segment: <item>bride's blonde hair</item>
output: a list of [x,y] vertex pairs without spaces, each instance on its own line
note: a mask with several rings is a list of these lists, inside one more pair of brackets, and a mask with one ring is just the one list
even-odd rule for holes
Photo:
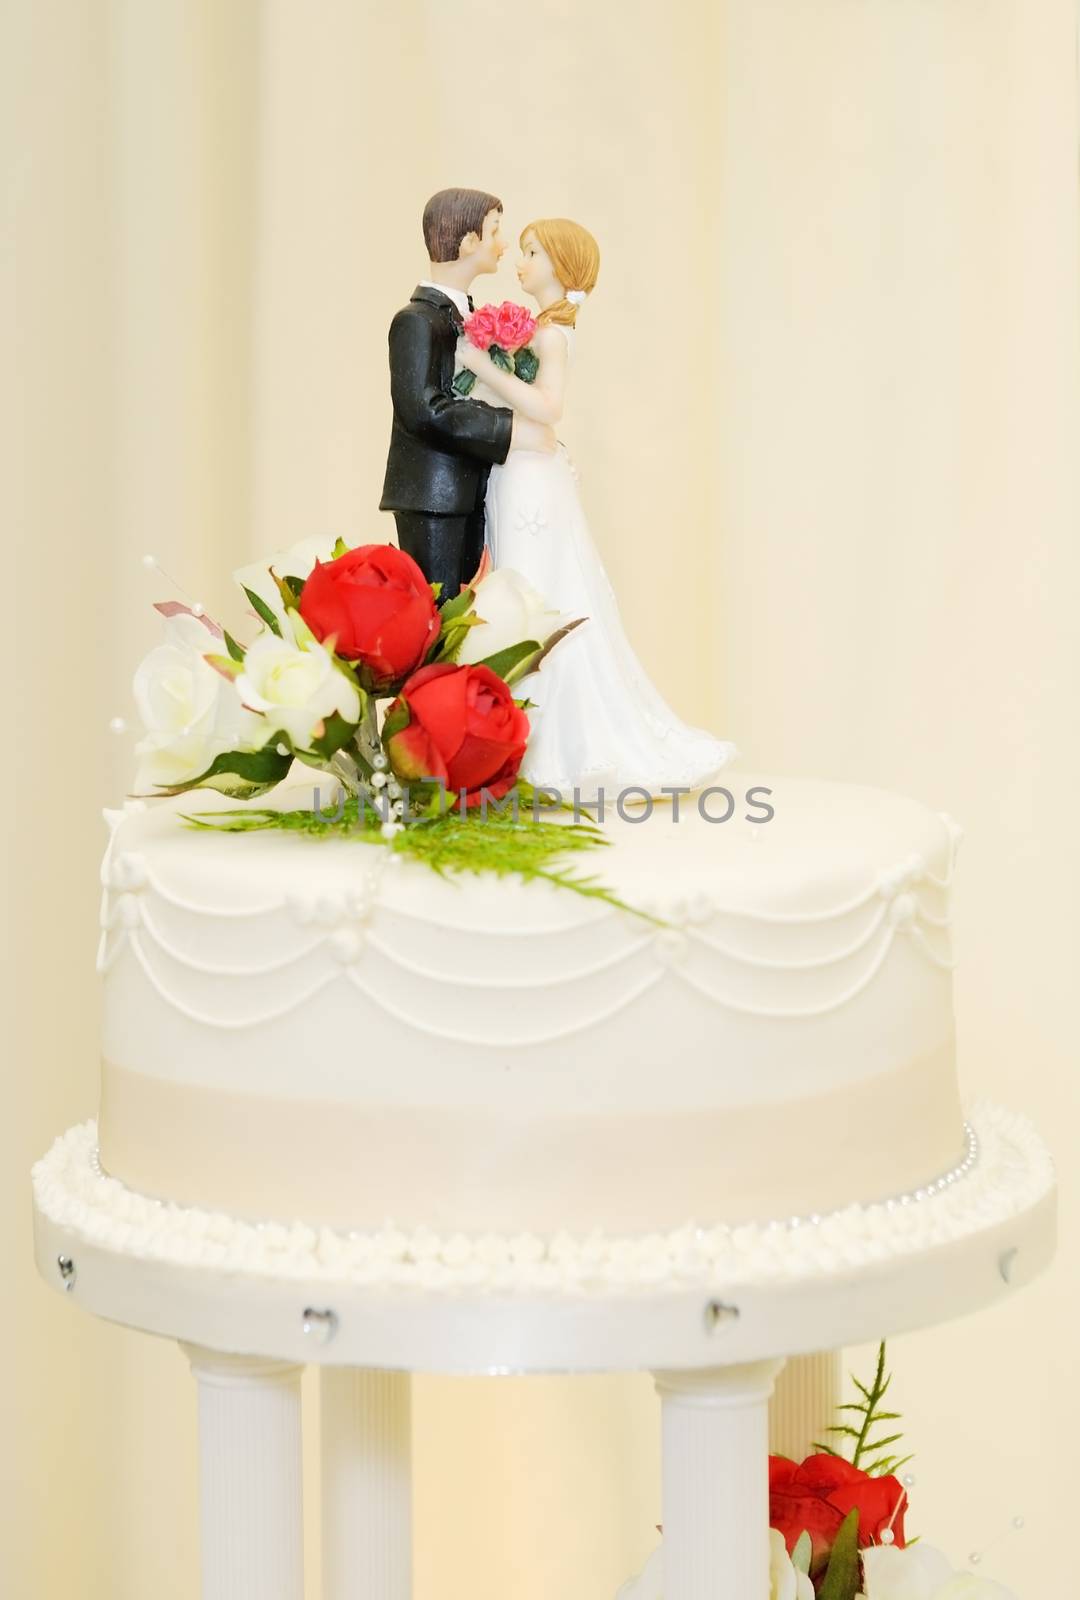
[[[581,225],[567,219],[555,218],[535,221],[522,230],[519,241],[523,249],[526,236],[531,232],[551,260],[556,277],[566,291],[591,293],[598,279],[600,254],[597,242],[591,233]],[[539,313],[537,320],[542,325],[548,323],[575,326],[579,306],[564,298]]]

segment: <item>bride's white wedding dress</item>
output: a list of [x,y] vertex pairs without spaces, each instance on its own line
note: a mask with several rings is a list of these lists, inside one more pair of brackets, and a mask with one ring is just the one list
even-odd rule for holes
[[[602,789],[607,802],[614,803],[620,790],[636,785],[657,796],[664,787],[700,788],[735,756],[735,746],[680,721],[648,678],[627,637],[613,591],[588,528],[571,460],[561,444],[554,454],[519,450],[491,470],[485,505],[486,539],[494,567],[516,569],[561,614],[588,619],[556,645],[539,670],[515,685],[515,694],[536,702],[529,712],[532,731],[520,773],[527,781],[588,799]],[[573,347],[572,330],[564,327],[570,351]]]

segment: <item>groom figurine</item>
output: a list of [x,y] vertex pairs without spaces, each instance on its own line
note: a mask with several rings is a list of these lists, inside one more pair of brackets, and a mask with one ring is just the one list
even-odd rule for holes
[[453,395],[456,343],[473,303],[467,291],[475,276],[494,272],[507,246],[500,236],[502,202],[483,191],[455,188],[437,192],[425,206],[422,226],[430,264],[430,277],[419,284],[408,305],[395,315],[388,335],[393,417],[392,432],[380,509],[394,511],[399,547],[416,560],[429,582],[442,582],[440,601],[455,596],[480,565],[484,544],[484,503],[490,466],[504,462],[511,447],[552,450],[552,430],[504,408]]

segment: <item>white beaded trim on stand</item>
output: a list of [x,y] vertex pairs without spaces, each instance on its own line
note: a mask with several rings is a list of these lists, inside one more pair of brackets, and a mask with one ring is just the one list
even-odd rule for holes
[[979,1102],[969,1113],[963,1161],[926,1187],[865,1206],[771,1222],[702,1226],[691,1222],[671,1232],[619,1237],[596,1232],[585,1235],[438,1235],[429,1228],[401,1229],[388,1221],[379,1231],[349,1232],[297,1222],[247,1222],[236,1217],[147,1198],[102,1172],[98,1159],[96,1123],[91,1121],[67,1130],[32,1170],[37,1207],[50,1220],[109,1250],[142,1258],[251,1276],[450,1291],[461,1288],[581,1294],[653,1287],[659,1291],[717,1284],[765,1284],[826,1276],[963,1239],[1025,1211],[1054,1186],[1054,1168],[1049,1152],[1026,1118],[991,1104]]

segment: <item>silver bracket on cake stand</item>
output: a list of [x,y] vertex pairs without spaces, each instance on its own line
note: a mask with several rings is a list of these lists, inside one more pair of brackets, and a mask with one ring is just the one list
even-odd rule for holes
[[785,1358],[862,1342],[948,1320],[1003,1299],[1042,1271],[1054,1252],[1056,1197],[1052,1185],[1012,1216],[920,1250],[889,1254],[869,1266],[765,1281],[583,1291],[406,1288],[296,1275],[148,1256],[35,1203],[35,1246],[38,1267],[51,1287],[97,1316],[181,1342],[199,1387],[203,1600],[303,1600],[300,1374],[306,1363],[322,1368],[322,1482],[323,1600],[409,1600],[411,1589],[410,1374],[415,1371],[489,1375],[651,1370],[662,1401],[665,1600],[765,1600],[768,1594],[767,1503],[768,1401]]

